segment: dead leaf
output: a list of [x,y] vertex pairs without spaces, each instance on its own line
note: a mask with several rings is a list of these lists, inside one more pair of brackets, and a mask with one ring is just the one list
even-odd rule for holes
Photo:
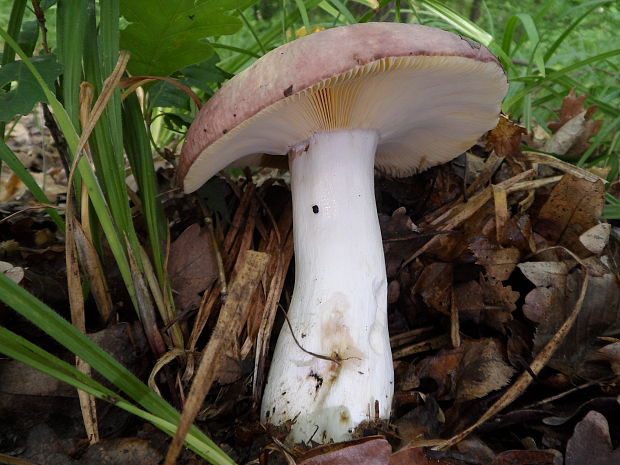
[[412,290],[412,293],[420,295],[428,306],[436,310],[445,314],[449,314],[450,304],[450,298],[452,283],[452,273],[453,265],[448,263],[434,262],[424,268]]
[[553,132],[558,133],[567,125],[579,115],[582,114],[584,119],[583,128],[580,135],[574,138],[571,145],[565,153],[571,155],[575,158],[585,152],[590,147],[589,139],[597,134],[600,130],[604,121],[591,119],[598,108],[593,104],[587,108],[583,107],[588,96],[587,94],[576,97],[576,88],[573,88],[563,100],[562,107],[560,111],[560,120],[549,122],[548,126]]
[[534,225],[534,231],[542,236],[553,245],[559,244],[564,246],[580,256],[587,256],[590,252],[579,242],[579,236],[586,231],[599,224],[599,219],[602,213],[605,202],[604,196],[605,192],[603,182],[591,182],[587,179],[579,178],[566,174],[562,179],[553,189],[548,199],[542,207]]
[[614,342],[616,343],[609,344],[601,348],[596,352],[595,357],[596,359],[605,360],[609,362],[613,372],[616,376],[620,376],[620,342]]
[[469,244],[469,247],[477,258],[476,263],[480,264],[484,266],[489,276],[499,281],[503,281],[509,278],[519,260],[521,255],[519,250],[513,247],[502,247],[485,237],[480,237]]
[[575,145],[578,140],[584,136],[586,129],[585,110],[583,110],[565,123],[557,131],[551,138],[546,141],[543,147],[543,151],[554,154],[561,155],[565,155],[573,145]]
[[421,236],[417,227],[411,220],[404,207],[400,207],[393,212],[391,216],[384,215],[380,216],[380,220],[381,232],[383,240],[387,272],[388,277],[395,277],[404,258],[419,246],[420,242],[424,240],[424,236]]
[[505,362],[502,355],[502,349],[500,343],[494,339],[486,338],[478,340],[465,342],[463,356],[457,367],[456,380],[456,401],[460,402],[480,398],[495,390],[499,389],[507,385],[515,370]]
[[[550,361],[549,365],[569,376],[577,375],[588,378],[602,377],[610,374],[602,371],[601,366],[588,362],[596,357],[594,353],[598,346],[596,338],[608,334],[613,336],[620,328],[620,315],[617,310],[620,306],[620,285],[613,274],[609,273],[602,276],[592,276],[590,282],[581,312],[570,330]],[[526,295],[523,311],[528,319],[538,323],[534,340],[533,350],[536,355],[556,333],[559,327],[563,324],[576,301],[584,274],[579,269],[569,273],[565,264],[559,263],[555,266],[548,262],[542,262],[540,268],[531,263],[519,264],[520,268],[531,281],[539,286]]]
[[18,267],[14,266],[10,263],[2,261],[0,261],[0,273],[2,273],[7,277],[14,282],[18,284],[23,280],[24,276],[24,270],[22,267]]
[[390,463],[391,447],[387,440],[383,437],[375,436],[346,442],[322,445],[311,450],[298,459],[298,465],[387,465]]
[[611,229],[611,225],[608,223],[600,223],[595,225],[579,236],[580,242],[591,252],[597,255],[601,255],[609,240]]
[[620,449],[613,450],[610,435],[608,422],[604,416],[596,411],[590,411],[581,422],[576,425],[573,435],[568,441],[566,451],[566,465],[608,465],[620,463]]
[[503,115],[501,115],[497,126],[487,134],[487,150],[491,151],[493,150],[501,157],[516,157],[521,154],[521,136],[528,132],[525,128],[516,124]]
[[182,448],[186,436],[215,378],[227,348],[234,344],[247,320],[252,296],[259,283],[261,278],[270,259],[268,254],[251,250],[246,250],[243,256],[244,260],[230,288],[228,297],[221,311],[211,337],[204,351],[182,413],[180,423],[166,456],[165,465],[170,465],[174,464]]
[[184,230],[181,234],[171,245],[168,266],[168,271],[171,278],[171,285],[176,294],[175,299],[178,309],[183,310],[196,308],[200,305],[201,295],[217,278],[218,271],[214,248],[208,230],[195,223]]
[[454,380],[457,368],[462,358],[464,346],[462,345],[456,349],[446,350],[441,350],[438,354],[431,356],[425,358],[416,365],[416,374],[419,379],[429,378],[436,382],[437,388],[434,394],[438,400],[446,400],[453,399],[455,395],[455,382]]
[[402,444],[412,444],[430,438],[437,437],[443,424],[445,419],[442,411],[434,397],[435,396],[427,396],[422,403],[396,420],[395,424],[397,428],[398,434],[401,439]]
[[513,450],[499,453],[490,465],[555,465],[555,455],[550,452],[542,451],[518,450]]
[[448,458],[437,458],[434,452],[422,447],[417,447],[413,448],[409,448],[403,449],[393,454],[388,465],[465,465],[465,462]]
[[[144,465],[157,465],[162,460],[162,455],[157,449],[155,445],[150,443],[147,439],[133,438],[105,439],[99,443],[91,445],[74,465],[124,465],[130,463]],[[68,459],[66,463],[70,463]]]
[[504,324],[512,319],[511,312],[516,309],[516,302],[519,297],[519,293],[512,290],[511,286],[505,286],[499,281],[494,278],[482,275],[479,281],[469,281],[455,286],[454,291],[455,298],[460,317],[465,320],[470,320],[477,324],[484,324],[503,332],[503,328]]

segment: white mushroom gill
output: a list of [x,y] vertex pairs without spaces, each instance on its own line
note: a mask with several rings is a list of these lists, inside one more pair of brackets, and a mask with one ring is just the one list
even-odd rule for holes
[[355,427],[365,420],[374,420],[377,406],[379,418],[389,418],[393,392],[393,368],[387,328],[385,263],[374,195],[374,173],[375,153],[379,137],[377,131],[356,129],[317,133],[290,151],[291,184],[293,201],[295,252],[295,286],[288,317],[295,339],[286,322],[277,343],[262,403],[261,416],[263,421],[278,424],[294,419],[288,441],[292,443],[314,441],[322,443],[349,439]]

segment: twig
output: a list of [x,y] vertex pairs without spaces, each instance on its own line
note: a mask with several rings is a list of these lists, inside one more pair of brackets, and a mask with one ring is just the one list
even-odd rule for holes
[[284,309],[281,304],[278,303],[278,306],[284,315],[286,321],[294,341],[299,348],[301,350],[309,355],[323,360],[330,361],[337,364],[337,365],[341,365],[341,361],[350,359],[351,357],[344,359],[340,358],[337,354],[335,358],[315,353],[308,350],[303,347],[299,342],[296,337],[291,324],[285,310]]

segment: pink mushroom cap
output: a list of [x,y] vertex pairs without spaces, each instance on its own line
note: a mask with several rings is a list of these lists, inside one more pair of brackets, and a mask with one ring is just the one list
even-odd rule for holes
[[502,100],[507,90],[507,79],[499,62],[487,48],[453,33],[421,25],[392,23],[362,23],[329,29],[303,37],[272,50],[229,81],[204,105],[189,129],[178,165],[178,177],[187,192],[194,191],[220,170],[234,163],[254,164],[261,154],[286,155],[291,147],[304,141],[316,132],[349,129],[375,129],[379,134],[376,161],[377,168],[392,175],[405,176],[452,159],[474,144],[480,135],[496,125]]

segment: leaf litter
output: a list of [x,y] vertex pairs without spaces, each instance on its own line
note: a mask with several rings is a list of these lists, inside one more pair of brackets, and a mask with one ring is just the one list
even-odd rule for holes
[[[606,183],[596,175],[547,155],[522,150],[524,140],[533,148],[534,136],[504,117],[498,126],[464,156],[454,162],[404,180],[378,177],[377,194],[389,285],[389,318],[396,377],[396,388],[392,422],[363,433],[381,435],[306,451],[281,449],[286,429],[261,426],[256,412],[269,363],[269,347],[283,320],[279,307],[287,308],[292,290],[292,222],[288,189],[277,171],[246,172],[240,180],[223,180],[216,186],[225,202],[204,208],[170,193],[164,199],[167,211],[177,211],[168,258],[168,268],[187,343],[186,354],[172,354],[165,360],[180,375],[171,381],[163,370],[155,381],[164,394],[173,386],[194,409],[186,409],[239,464],[260,458],[260,463],[339,464],[550,464],[583,464],[591,442],[605,464],[617,460],[617,397],[620,393],[620,288],[618,282],[618,233],[613,223],[600,222]],[[63,241],[43,216],[29,211],[0,224],[0,242],[6,245],[1,269],[28,288],[36,288],[37,276],[45,274],[41,257],[62,262]],[[587,139],[597,131],[592,109],[583,109],[583,98],[568,95],[557,123],[542,143],[559,143],[559,131],[576,121],[586,129],[563,134],[567,154],[581,155],[587,148]],[[235,310],[237,317],[231,319],[231,310],[251,249],[267,258]],[[111,270],[108,277],[114,307],[110,313],[116,320],[131,321],[131,313],[122,307],[116,271]],[[186,397],[201,368],[201,353],[215,353],[205,387]],[[3,217],[18,211],[16,196],[29,197],[23,190],[16,190],[0,204]],[[58,308],[68,308],[66,295],[48,299]],[[48,228],[52,234],[38,244],[34,232]],[[221,326],[235,326],[232,336],[221,339]],[[4,317],[3,323],[18,329],[24,326],[12,317]],[[52,400],[54,394],[38,391],[33,397]],[[192,463],[192,454],[185,451],[179,463]],[[17,231],[28,231],[32,239],[15,236]],[[2,404],[3,414],[11,415],[10,405]],[[165,447],[151,457],[165,457]],[[197,219],[207,217],[214,229]],[[72,421],[79,426],[79,409]]]

